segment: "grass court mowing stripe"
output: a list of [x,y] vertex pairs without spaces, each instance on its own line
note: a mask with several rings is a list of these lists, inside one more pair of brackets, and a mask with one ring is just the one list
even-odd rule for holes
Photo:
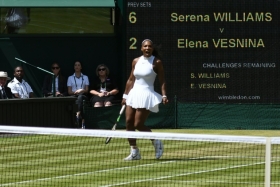
[[17,184],[31,183],[39,181],[44,181],[48,180],[59,179],[64,178],[77,176],[90,175],[96,173],[102,173],[119,170],[123,170],[135,168],[142,167],[152,166],[156,164],[164,164],[172,162],[176,162],[174,161],[168,161],[166,162],[160,162],[152,164],[148,164],[132,166],[128,167],[114,168],[103,170],[96,171],[83,173],[79,173],[68,175],[52,177],[53,178],[44,178],[32,180],[26,181],[22,181],[13,183],[1,184],[0,186],[14,185]]
[[[174,175],[163,176],[156,178],[151,178],[140,180],[135,180],[133,181],[114,184],[106,185],[102,187],[106,187],[117,186],[123,185],[126,185],[134,183],[141,183],[149,181],[156,181],[157,185],[160,182],[166,182],[165,180],[163,181],[161,180],[164,179],[171,178],[180,177],[188,175],[193,175],[219,171],[239,168],[252,166],[257,165],[263,165],[264,163],[262,162],[260,163],[251,163],[253,164],[235,166],[222,168],[218,168],[210,170],[193,172],[194,173],[185,173]],[[118,170],[121,170],[132,169],[133,167],[124,167],[122,168],[113,168],[109,170],[104,170],[85,173],[72,174],[72,175],[59,176],[50,178],[43,178],[34,180],[17,182],[15,183],[4,184],[0,185],[1,186],[5,186],[18,184],[31,183],[42,181],[57,179],[86,175],[90,175],[96,173],[100,173]],[[255,183],[245,182],[241,182],[227,181],[223,179],[225,181],[219,181],[213,182],[215,181],[209,181],[206,183],[216,183],[222,183],[223,185],[228,184],[239,184],[237,185],[244,184],[252,184],[256,185],[256,184],[260,185],[262,183],[253,182]],[[140,165],[134,166],[135,167],[133,168],[142,167],[152,166],[155,164],[148,164],[144,165]],[[157,164],[163,164],[175,162],[177,161],[168,161],[170,162],[166,162],[156,163]],[[172,184],[177,183],[177,180],[170,180],[169,182],[174,183]],[[206,182],[197,180],[196,183]],[[181,183],[182,181],[178,180],[178,183]],[[188,182],[190,181],[186,180],[184,182]],[[195,159],[197,158],[192,158]]]
[[[74,186],[100,186],[113,185],[128,186],[132,184],[135,186],[157,186],[158,183],[161,186],[184,186],[181,181],[199,181],[199,185],[203,185],[218,187],[219,185],[214,183],[209,183],[206,181],[220,181],[220,187],[226,185],[221,182],[225,181],[232,186],[240,186],[240,183],[263,183],[264,179],[264,145],[254,144],[247,146],[238,143],[230,144],[197,142],[177,141],[164,141],[165,145],[165,153],[161,160],[154,160],[154,150],[149,140],[139,140],[139,145],[143,160],[132,162],[126,162],[122,160],[129,152],[129,148],[126,139],[116,139],[108,145],[104,145],[104,138],[78,137],[41,135],[27,135],[25,136],[18,136],[0,139],[1,145],[0,186],[14,185],[19,186],[61,186],[71,184]],[[169,184],[160,180],[171,179]],[[279,163],[273,163],[279,167]],[[277,179],[273,182],[277,183]]]
[[[128,182],[116,184],[114,184],[103,186],[101,187],[108,187],[124,185],[129,184],[136,183],[140,183],[148,181],[153,181],[158,180],[170,178],[179,177],[190,175],[200,174],[204,173],[213,172],[224,170],[239,168],[244,167],[262,164],[264,164],[264,162],[260,162],[262,163],[257,163],[246,165],[242,165],[229,167],[223,168],[218,168],[210,170],[203,171],[199,171],[191,173],[186,173],[174,175],[158,177],[159,178],[151,178],[143,180],[139,180]],[[225,182],[225,184],[236,184],[233,182]],[[205,182],[203,181],[198,181],[201,182]],[[160,181],[156,181],[158,182]],[[238,184],[240,184],[239,182]],[[260,182],[259,184],[261,184]]]

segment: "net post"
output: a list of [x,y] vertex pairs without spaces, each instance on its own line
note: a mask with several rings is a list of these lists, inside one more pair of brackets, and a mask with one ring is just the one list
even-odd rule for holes
[[175,129],[178,129],[177,118],[177,97],[175,94],[174,99],[174,106],[175,108],[174,109],[175,113],[174,111],[175,115],[174,113],[175,121]]
[[266,143],[265,158],[265,187],[270,187],[271,173],[271,138],[267,137],[269,138],[266,138]]

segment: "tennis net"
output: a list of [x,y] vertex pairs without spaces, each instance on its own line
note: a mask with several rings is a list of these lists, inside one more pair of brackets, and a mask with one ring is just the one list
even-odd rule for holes
[[[280,186],[280,151],[279,147],[280,138],[270,137],[233,136],[198,134],[132,132],[120,131],[49,128],[48,128],[0,126],[1,157],[0,174],[0,186],[18,186],[29,187],[48,186],[57,187],[65,186],[69,187],[90,186],[130,186],[141,187],[146,186],[173,187],[200,187],[204,186],[213,187],[247,187]],[[127,142],[126,138],[136,138],[142,159],[133,161],[122,160],[130,154],[130,148]],[[159,159],[155,159],[155,151],[150,139],[160,139],[164,144],[164,155]],[[113,137],[109,144],[104,144],[107,136]]]

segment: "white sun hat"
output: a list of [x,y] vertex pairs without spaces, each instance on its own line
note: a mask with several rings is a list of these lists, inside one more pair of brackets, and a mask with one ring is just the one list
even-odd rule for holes
[[12,78],[8,77],[8,73],[6,72],[0,71],[0,77],[4,77],[8,79],[6,80],[12,80],[10,79]]

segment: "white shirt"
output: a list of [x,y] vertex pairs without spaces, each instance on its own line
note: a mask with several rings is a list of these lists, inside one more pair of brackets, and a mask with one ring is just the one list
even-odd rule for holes
[[19,82],[15,77],[13,80],[8,83],[8,87],[10,88],[12,93],[15,94],[19,94],[19,97],[24,99],[25,98],[29,98],[29,93],[33,93],[33,91],[29,84],[24,80],[21,81],[23,82]]
[[72,92],[74,92],[79,89],[85,89],[85,87],[89,85],[89,81],[88,76],[84,75],[81,72],[81,76],[78,78],[75,76],[75,72],[74,74],[68,77],[67,86],[72,88]]

